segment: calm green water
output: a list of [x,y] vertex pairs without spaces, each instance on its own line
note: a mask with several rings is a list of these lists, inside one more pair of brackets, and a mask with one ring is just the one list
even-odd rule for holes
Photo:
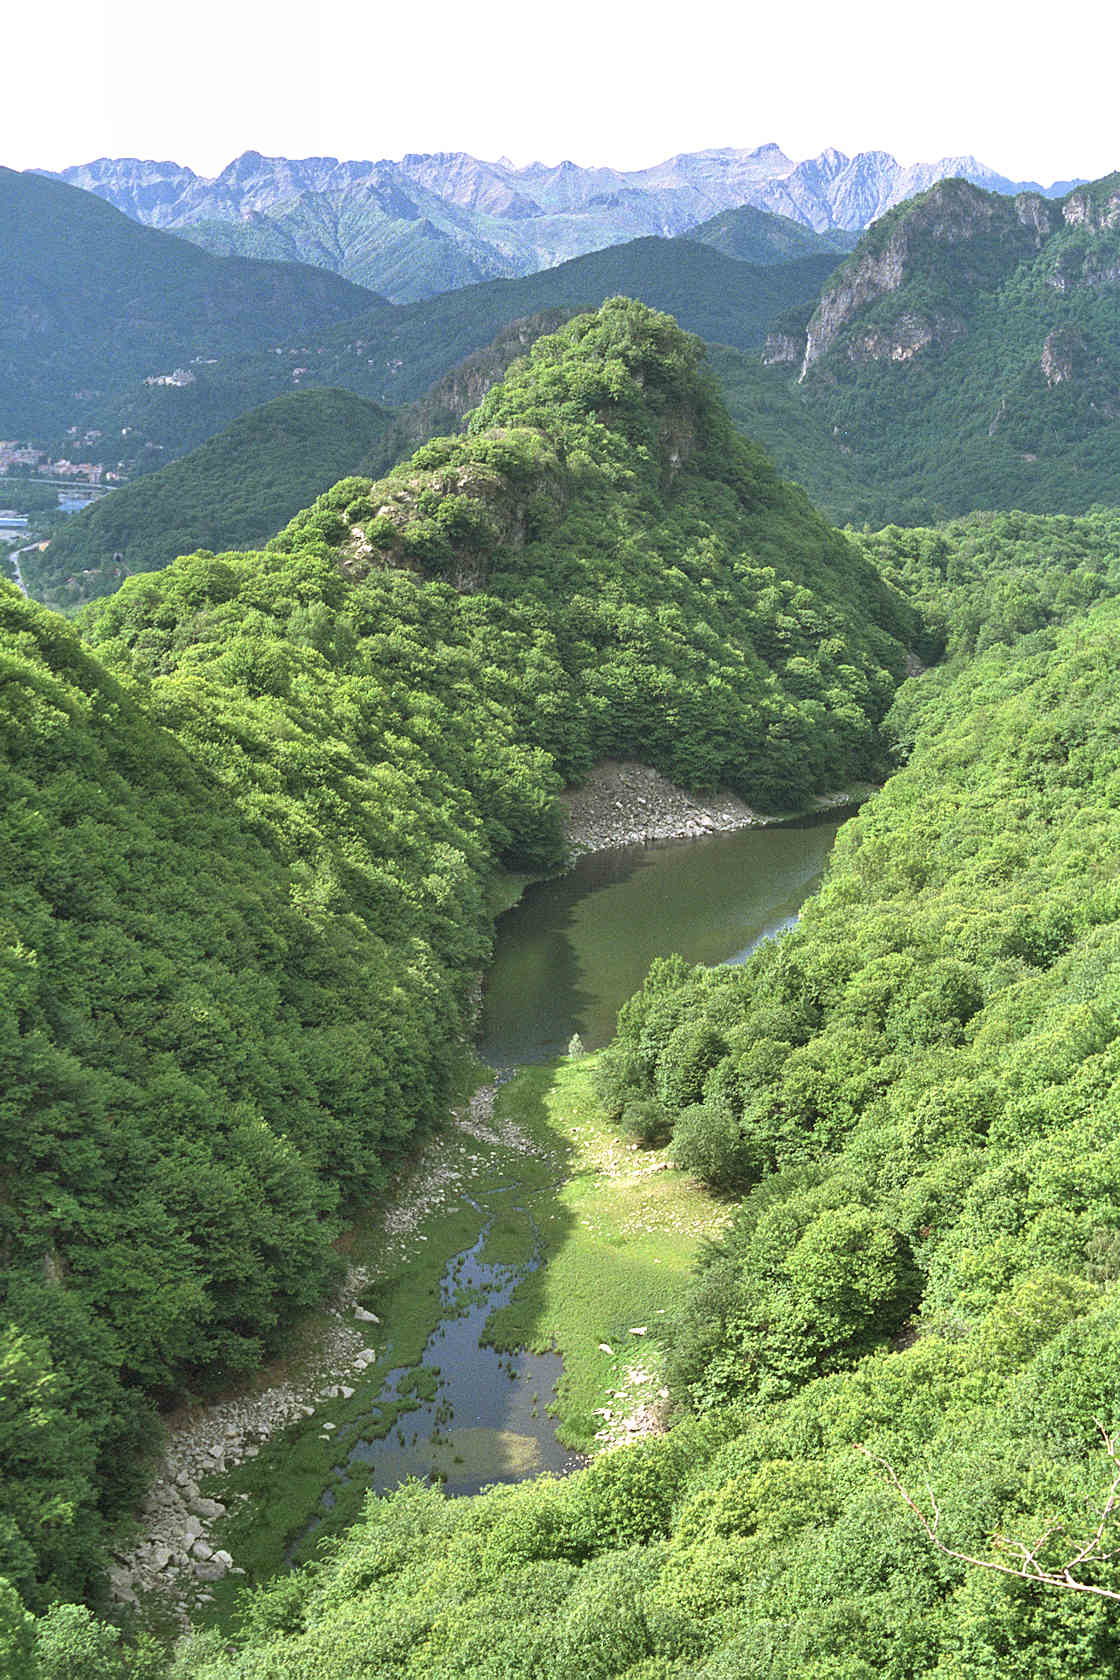
[[574,1031],[589,1050],[610,1041],[619,1007],[639,987],[653,958],[677,952],[690,961],[711,964],[740,961],[762,940],[792,925],[804,900],[817,884],[842,819],[830,816],[781,827],[751,829],[689,841],[671,842],[587,856],[563,877],[529,887],[520,903],[499,919],[494,959],[485,983],[479,1050],[484,1061],[497,1068],[550,1059],[564,1052]]

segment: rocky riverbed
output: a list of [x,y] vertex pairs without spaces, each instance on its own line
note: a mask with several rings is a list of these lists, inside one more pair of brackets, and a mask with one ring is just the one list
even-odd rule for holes
[[[235,1558],[217,1542],[212,1528],[228,1514],[224,1503],[201,1495],[201,1483],[257,1455],[263,1445],[298,1420],[312,1417],[332,1400],[351,1398],[367,1367],[377,1358],[378,1319],[358,1303],[373,1278],[367,1268],[351,1267],[336,1298],[324,1311],[322,1325],[304,1346],[297,1368],[272,1377],[266,1369],[253,1390],[213,1404],[198,1406],[171,1424],[153,1484],[139,1512],[142,1533],[130,1551],[119,1553],[110,1572],[111,1593],[120,1603],[135,1604],[142,1593],[165,1594],[181,1624],[189,1625],[191,1609],[212,1599],[211,1586],[225,1576],[242,1574]],[[383,1227],[389,1243],[386,1259],[407,1251],[424,1216],[464,1189],[460,1172],[447,1164],[444,1138],[431,1139],[384,1216]],[[493,1113],[496,1086],[486,1084],[453,1119],[454,1127],[472,1138],[519,1149],[531,1147],[507,1121],[498,1126]]]
[[[761,813],[731,793],[698,796],[681,789],[656,770],[635,762],[604,761],[589,774],[584,784],[563,794],[569,843],[573,855],[673,839],[687,839],[787,820],[792,813]],[[810,801],[802,815],[857,803],[871,791],[868,785],[821,794]]]

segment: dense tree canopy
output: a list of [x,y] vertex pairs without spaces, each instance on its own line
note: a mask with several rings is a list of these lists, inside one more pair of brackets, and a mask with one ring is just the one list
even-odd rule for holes
[[[107,1679],[274,1680],[365,1672],[389,1680],[687,1680],[1020,1676],[1112,1680],[1120,1644],[1108,1602],[984,1572],[937,1551],[860,1443],[914,1489],[933,1488],[951,1544],[982,1558],[992,1536],[1089,1538],[1112,1476],[1094,1421],[1120,1423],[1116,1338],[1120,1280],[1120,875],[1120,636],[1115,517],[975,516],[945,527],[841,538],[734,433],[711,395],[694,342],[642,307],[618,301],[541,342],[482,403],[463,438],[437,439],[382,481],[344,480],[259,554],[186,557],[89,610],[82,631],[2,591],[4,944],[5,1334],[0,1344],[0,1450],[11,1465],[0,1532],[0,1593],[0,1660]],[[349,1198],[379,1196],[395,1163],[447,1100],[449,1050],[488,944],[483,889],[501,863],[544,870],[562,855],[554,792],[605,752],[635,752],[694,786],[721,782],[775,801],[894,762],[886,785],[842,831],[825,885],[795,929],[736,968],[656,962],[601,1061],[601,1101],[639,1139],[670,1134],[675,1158],[735,1206],[664,1340],[677,1415],[669,1434],[601,1457],[584,1472],[453,1501],[415,1484],[380,1502],[318,1562],[248,1597],[237,1639],[206,1635],[167,1661],[60,1600],[92,1592],[113,1520],[136,1490],[152,1400],[250,1368],[292,1312],[330,1279],[330,1242]],[[1115,1562],[1089,1559],[1081,1579],[1119,1591]],[[907,643],[940,664],[899,686]]]
[[490,948],[484,890],[499,866],[546,870],[563,858],[556,791],[608,751],[640,754],[694,786],[726,781],[762,801],[794,802],[835,776],[869,774],[883,759],[879,731],[917,616],[730,428],[701,373],[699,346],[665,318],[621,300],[544,342],[476,414],[468,438],[437,440],[381,484],[344,480],[261,553],[187,556],[88,610],[83,634],[6,586],[0,594],[4,987],[0,1051],[6,1193],[0,1210],[7,1319],[0,1421],[20,1470],[0,1538],[0,1566],[34,1610],[95,1584],[108,1527],[137,1491],[151,1404],[249,1372],[333,1275],[332,1242],[348,1204],[381,1196],[397,1163],[446,1108],[453,1053],[469,1027],[469,996]]
[[[908,761],[842,834],[826,886],[795,930],[739,968],[701,970],[664,960],[622,1014],[603,1093],[625,1120],[627,1102],[657,1103],[698,1170],[715,1161],[742,1199],[726,1238],[710,1251],[668,1344],[680,1416],[667,1436],[610,1454],[566,1482],[534,1481],[462,1502],[414,1485],[381,1502],[321,1562],[253,1600],[236,1652],[198,1641],[176,1672],[224,1680],[363,1669],[378,1676],[625,1677],[629,1680],[735,1680],[749,1676],[965,1680],[988,1674],[1110,1680],[1120,1654],[1114,1603],[976,1569],[937,1551],[860,1443],[928,1504],[932,1488],[948,1545],[985,1559],[993,1531],[1033,1547],[1050,1569],[1091,1539],[1113,1476],[1095,1422],[1120,1419],[1116,1347],[1120,1244],[1116,1093],[1120,1050],[1117,691],[1120,602],[1110,600],[906,684],[891,716]],[[1073,1579],[1117,1591],[1116,1562],[1088,1560]],[[1113,1510],[1098,1551],[1116,1550]],[[1041,529],[1040,573],[1054,564]]]

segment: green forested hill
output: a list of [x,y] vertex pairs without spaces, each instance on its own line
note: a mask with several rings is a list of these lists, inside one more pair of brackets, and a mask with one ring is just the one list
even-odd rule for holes
[[[65,612],[118,588],[125,575],[162,568],[176,556],[204,548],[212,551],[263,543],[300,508],[341,479],[356,472],[381,472],[436,433],[453,432],[509,364],[540,335],[561,325],[571,312],[556,309],[510,324],[493,342],[455,368],[417,402],[391,413],[347,391],[317,387],[281,396],[244,415],[184,457],[117,490],[67,522],[52,539],[49,550],[24,556],[24,582],[36,598]],[[53,491],[39,491],[53,503]]]
[[0,1524],[0,1569],[33,1609],[96,1589],[112,1524],[136,1492],[154,1402],[218,1387],[251,1370],[333,1273],[332,1242],[347,1204],[380,1196],[397,1162],[444,1109],[473,981],[489,949],[483,890],[498,866],[547,869],[562,851],[555,791],[606,753],[634,753],[695,786],[724,781],[763,800],[792,801],[837,776],[874,774],[883,759],[879,732],[917,617],[729,424],[701,368],[701,347],[666,318],[620,299],[541,343],[484,402],[466,439],[437,441],[380,484],[344,481],[261,553],[190,557],[126,585],[87,612],[84,643],[64,620],[0,587],[0,867],[3,873],[0,1063],[4,1165],[0,1449],[8,1465]]
[[393,419],[387,412],[347,391],[321,388],[288,394],[245,414],[187,456],[118,489],[71,520],[53,537],[48,551],[26,556],[24,580],[35,597],[62,608],[72,607],[114,589],[127,575],[159,569],[181,553],[246,547],[266,541],[279,526],[326,488],[356,468],[387,434]]
[[92,194],[43,177],[0,169],[0,427],[6,436],[48,436],[76,423],[93,424],[114,394],[144,378],[171,373],[180,364],[288,342],[378,304],[375,295],[328,272],[305,265],[215,257],[163,232],[140,226]]
[[[1100,1435],[1120,1422],[1120,1162],[1117,1093],[1120,1070],[1120,603],[1112,597],[1087,608],[1069,598],[1048,627],[1021,634],[968,628],[953,662],[904,685],[889,720],[905,764],[842,832],[825,887],[793,931],[740,967],[692,970],[675,958],[660,962],[622,1014],[601,1085],[621,1124],[648,1125],[651,1104],[674,1131],[674,1156],[739,1201],[727,1236],[707,1254],[687,1307],[667,1337],[679,1419],[668,1435],[604,1455],[586,1472],[453,1501],[415,1484],[382,1501],[318,1564],[256,1596],[233,1652],[205,1639],[182,1657],[175,1680],[259,1680],[363,1670],[384,1680],[583,1680],[804,1680],[1035,1679],[1112,1680],[1118,1661],[1115,1477]],[[1115,524],[1051,521],[991,532],[1008,574],[1038,546],[1039,574],[1066,577],[1073,549],[1102,567],[1114,554]],[[966,618],[973,612],[982,533],[962,526],[942,547],[909,558],[949,624],[957,618],[953,564],[962,557]],[[890,1483],[887,1465],[956,1552],[1015,1568],[1022,1545],[1050,1572],[1107,1597],[995,1573],[937,1551]],[[908,532],[887,543],[898,563]]]
[[822,234],[791,218],[764,211],[749,203],[725,211],[689,229],[685,237],[708,245],[725,255],[743,261],[761,264],[778,263],[801,257],[831,252],[841,254],[849,252],[857,242],[859,235],[838,229]]
[[710,340],[748,348],[761,346],[772,318],[792,307],[810,308],[839,255],[826,253],[766,267],[737,261],[689,240],[650,237],[601,251],[522,278],[484,282],[400,308],[368,310],[342,326],[289,340],[283,351],[223,356],[214,364],[195,368],[196,381],[189,389],[137,386],[97,408],[97,423],[111,437],[130,427],[130,447],[137,451],[145,441],[171,454],[181,454],[229,424],[238,414],[298,385],[328,385],[347,389],[377,403],[398,406],[418,399],[453,367],[487,345],[513,321],[545,311],[596,309],[608,297],[624,294],[674,315],[686,329]]
[[[861,521],[923,523],[979,507],[1017,507],[1038,512],[1073,512],[1120,500],[1120,331],[1116,289],[1120,263],[1120,176],[1110,176],[1051,202],[1030,192],[1011,199],[951,180],[890,211],[863,237],[852,256],[828,278],[813,313],[786,323],[767,348],[785,391],[764,378],[757,394],[805,417],[817,439],[801,478],[814,490],[823,483],[831,513]],[[748,421],[754,396],[744,375],[742,415]]]

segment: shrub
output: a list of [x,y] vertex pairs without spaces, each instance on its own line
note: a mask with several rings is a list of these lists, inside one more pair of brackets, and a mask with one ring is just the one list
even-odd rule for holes
[[673,1131],[671,1157],[676,1167],[691,1174],[722,1195],[744,1191],[755,1174],[749,1145],[736,1119],[726,1108],[711,1104],[695,1103],[678,1115]]

